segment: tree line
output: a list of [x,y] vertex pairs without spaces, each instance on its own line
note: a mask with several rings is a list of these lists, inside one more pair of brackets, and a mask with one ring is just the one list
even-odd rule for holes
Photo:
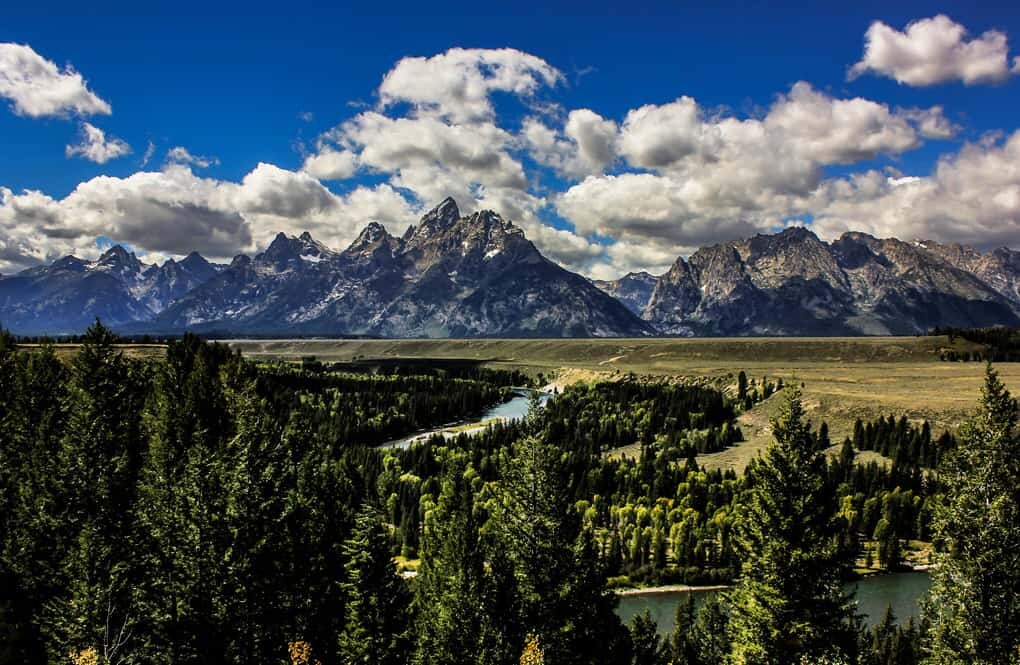
[[[773,425],[775,442],[741,475],[701,469],[683,444],[691,432],[731,427],[742,400],[703,387],[630,383],[568,390],[524,421],[497,425],[474,437],[434,438],[407,450],[381,451],[348,437],[387,405],[409,406],[402,396],[446,390],[452,407],[498,386],[481,380],[398,373],[376,375],[255,365],[224,348],[189,336],[169,343],[164,362],[132,361],[119,353],[114,336],[97,324],[69,365],[58,360],[49,347],[20,352],[11,336],[0,337],[0,662],[33,663],[522,663],[647,663],[956,662],[1007,663],[1019,652],[1016,404],[990,371],[980,414],[930,471],[913,455],[889,464],[857,464],[851,440],[830,460],[823,450],[828,437],[806,425],[797,388],[783,387],[785,406]],[[890,619],[867,635],[842,587],[862,546],[880,532],[889,544],[912,536],[934,540],[942,552],[925,621],[900,628]],[[621,626],[609,582],[622,576],[632,581],[731,581],[735,587],[698,611],[682,606],[674,633],[663,642],[647,616]],[[632,434],[640,445],[638,458],[603,455]],[[412,579],[398,576],[394,555],[420,562]]]

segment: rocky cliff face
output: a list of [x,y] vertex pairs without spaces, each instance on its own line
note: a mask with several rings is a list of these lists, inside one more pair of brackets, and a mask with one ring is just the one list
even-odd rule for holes
[[782,232],[701,249],[685,261],[681,256],[667,273],[657,278],[653,291],[640,310],[642,317],[665,335],[798,335],[913,334],[940,325],[963,326],[1020,325],[1020,253],[1003,248],[984,255],[970,248],[926,242],[908,243],[893,239],[878,239],[862,233],[848,233],[827,244],[806,229],[792,228]]
[[959,245],[880,239],[861,233],[847,233],[829,244],[802,227],[703,248],[687,258],[680,257],[665,274],[631,273],[616,281],[590,281],[547,260],[514,224],[489,210],[462,217],[453,199],[446,199],[398,238],[377,223],[369,223],[349,247],[337,252],[305,234],[295,237],[279,234],[262,254],[236,257],[229,266],[213,265],[194,252],[184,259],[151,266],[117,245],[92,263],[71,257],[0,279],[0,325],[23,334],[55,334],[81,331],[96,318],[127,332],[292,335],[365,335],[395,337],[558,337],[670,335],[812,335],[915,334],[937,326],[1020,326],[1020,253],[1004,248],[985,253]]
[[456,337],[489,336],[534,337],[647,335],[652,328],[583,278],[548,261],[515,225],[489,210],[462,217],[452,199],[448,199],[427,214],[401,238],[392,237],[380,224],[371,223],[347,249],[336,254],[317,246],[310,237],[290,238],[280,235],[267,250],[249,262],[239,262],[183,298],[146,325],[155,330],[186,329],[237,333],[363,335],[402,337]]

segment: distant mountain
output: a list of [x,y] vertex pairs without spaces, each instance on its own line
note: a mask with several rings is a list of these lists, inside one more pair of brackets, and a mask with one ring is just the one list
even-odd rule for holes
[[268,334],[371,335],[393,337],[463,337],[484,336],[539,337],[637,336],[653,333],[651,327],[591,283],[546,259],[515,225],[489,210],[462,217],[453,199],[446,199],[398,239],[377,223],[369,224],[347,249],[335,253],[305,234],[297,238],[279,234],[266,251],[250,260],[242,256],[223,272],[183,297],[140,328],[161,332],[184,329],[235,334]]
[[167,305],[206,281],[219,269],[194,252],[180,262],[170,260],[160,266],[142,263],[136,256],[118,245],[108,249],[96,262],[87,262],[72,256],[65,257],[48,266],[35,267],[10,276],[0,278],[0,324],[22,334],[55,334],[79,332],[98,318],[110,325],[116,326],[150,318],[164,309]]
[[0,324],[22,334],[55,334],[81,331],[97,317],[124,332],[170,334],[188,330],[209,334],[282,336],[295,335],[410,337],[563,337],[673,335],[820,335],[915,334],[937,326],[1020,326],[1020,253],[1005,248],[983,253],[965,246],[878,238],[851,232],[828,244],[803,227],[702,248],[688,258],[679,258],[665,274],[632,273],[613,281],[590,281],[547,260],[515,224],[488,210],[462,217],[453,199],[446,199],[398,238],[374,221],[343,251],[332,250],[305,233],[297,237],[280,234],[256,257],[238,256],[227,266],[211,264],[196,253],[158,265],[146,264],[118,245],[91,263],[71,256],[0,279]]
[[616,280],[609,281],[605,280],[591,280],[594,285],[623,303],[629,309],[636,314],[640,315],[644,307],[650,299],[658,280],[658,278],[647,272],[631,272]]
[[[926,242],[908,243],[895,239],[878,239],[863,233],[848,233],[828,244],[804,228],[790,228],[774,235],[760,235],[747,240],[720,244],[698,250],[687,260],[679,257],[667,273],[657,278],[645,302],[634,296],[628,304],[663,335],[821,335],[914,334],[938,326],[1020,326],[1020,253],[1002,248],[986,254],[967,247]],[[610,294],[635,293],[630,275],[602,287]]]

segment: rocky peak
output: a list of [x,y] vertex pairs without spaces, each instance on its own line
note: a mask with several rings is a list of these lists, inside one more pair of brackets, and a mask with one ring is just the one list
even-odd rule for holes
[[183,259],[179,263],[179,265],[187,270],[199,270],[208,268],[212,269],[212,265],[200,254],[196,251],[192,251]]
[[244,254],[239,254],[234,257],[231,262],[229,266],[231,268],[243,268],[248,266],[252,263],[252,259],[248,256]]
[[283,233],[279,233],[264,253],[255,258],[259,264],[267,264],[279,271],[308,264],[317,264],[333,257],[335,253],[312,237],[307,231],[298,237],[288,236]]
[[741,251],[751,277],[755,284],[767,288],[778,288],[792,279],[824,282],[838,290],[848,287],[847,279],[829,245],[823,242],[811,231],[802,227],[790,227],[774,235],[759,235],[737,246]]
[[79,258],[72,255],[68,255],[52,263],[52,268],[56,269],[80,272],[84,271],[87,267],[87,262]]
[[120,245],[114,245],[101,255],[99,259],[93,264],[93,269],[121,278],[128,278],[142,273],[145,267],[137,258],[135,254],[128,251]]
[[593,280],[594,284],[603,291],[620,301],[636,314],[640,314],[649,302],[659,278],[643,271],[639,272],[630,272],[615,280]]
[[430,237],[447,229],[457,222],[460,217],[460,210],[452,197],[447,197],[437,206],[425,214],[416,226],[412,225],[405,234],[404,239],[410,241]]
[[381,223],[374,221],[368,224],[345,251],[347,253],[356,253],[371,249],[377,246],[381,243],[390,241],[395,239],[386,229]]

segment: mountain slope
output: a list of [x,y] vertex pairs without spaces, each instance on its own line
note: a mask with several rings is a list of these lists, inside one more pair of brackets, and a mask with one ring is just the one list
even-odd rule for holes
[[687,260],[679,257],[668,272],[656,279],[652,293],[639,311],[663,335],[810,335],[915,334],[939,325],[962,326],[1020,325],[1020,253],[1002,249],[986,254],[962,246],[945,246],[930,242],[907,243],[894,239],[881,240],[862,233],[847,233],[832,243],[823,242],[805,228],[791,228],[774,235],[760,235],[750,239],[700,249]]
[[79,333],[97,317],[124,332],[174,334],[187,330],[210,334],[283,336],[308,335],[407,337],[557,337],[675,335],[815,335],[916,334],[937,326],[1020,326],[1020,253],[1005,248],[983,253],[965,246],[883,239],[852,232],[826,243],[804,227],[701,248],[688,258],[680,257],[664,275],[632,273],[614,281],[591,281],[546,259],[517,226],[490,210],[462,216],[453,200],[446,199],[398,238],[374,221],[343,251],[332,250],[305,233],[297,237],[279,234],[262,254],[236,257],[229,266],[213,265],[194,252],[181,260],[151,266],[117,245],[91,263],[71,256],[0,279],[0,325],[22,334]]
[[372,335],[396,337],[460,337],[491,336],[534,337],[647,335],[651,327],[582,277],[564,269],[544,258],[518,227],[491,211],[482,211],[462,218],[453,199],[447,199],[427,214],[401,238],[392,237],[380,224],[370,224],[346,251],[331,253],[306,235],[296,239],[280,235],[267,250],[250,261],[238,259],[225,271],[184,297],[143,327],[159,331],[188,329],[246,334],[297,334]]
[[12,276],[0,278],[0,321],[5,327],[23,334],[52,334],[80,332],[97,318],[115,326],[148,318],[216,273],[218,269],[195,252],[179,263],[169,260],[161,266],[143,264],[134,254],[117,245],[111,248],[93,262],[87,262],[72,256],[65,257],[48,266],[32,268]]

